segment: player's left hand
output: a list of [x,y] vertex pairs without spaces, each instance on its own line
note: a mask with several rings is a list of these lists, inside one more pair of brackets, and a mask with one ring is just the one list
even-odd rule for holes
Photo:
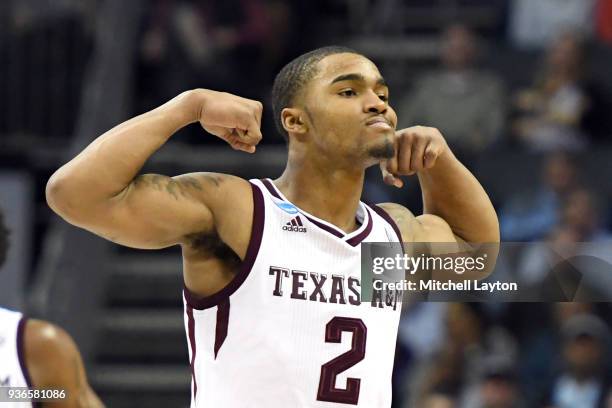
[[438,159],[449,149],[447,144],[439,130],[431,127],[415,126],[396,131],[395,140],[395,153],[393,158],[381,162],[380,166],[383,178],[385,183],[400,188],[403,186],[403,181],[398,177],[416,174],[418,172],[434,167]]

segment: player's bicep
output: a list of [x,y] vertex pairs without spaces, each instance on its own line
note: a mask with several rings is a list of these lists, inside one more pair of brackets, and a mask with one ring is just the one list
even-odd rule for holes
[[180,243],[183,237],[192,233],[213,231],[214,225],[214,218],[206,202],[207,198],[212,201],[218,194],[219,183],[215,178],[223,175],[197,174],[189,174],[173,177],[154,174],[144,174],[136,177],[130,185],[101,208],[99,217],[93,217],[93,221],[83,227],[109,240],[127,246],[146,249],[162,248]]
[[394,221],[399,229],[404,242],[420,242],[420,238],[422,235],[422,227],[412,212],[403,206],[395,203],[381,203],[376,205],[385,211]]
[[136,177],[124,191],[113,199],[109,207],[109,219],[104,236],[112,241],[128,246],[152,249],[164,247],[179,243],[183,237],[191,233],[212,231],[214,227],[214,219],[212,213],[206,204],[206,198],[214,197],[218,192],[214,182],[207,182],[202,176],[186,175],[171,177],[155,174],[144,174]]

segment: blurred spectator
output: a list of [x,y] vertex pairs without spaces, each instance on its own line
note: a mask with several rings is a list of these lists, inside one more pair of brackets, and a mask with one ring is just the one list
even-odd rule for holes
[[421,376],[424,369],[428,369],[432,360],[444,344],[447,334],[447,328],[445,324],[445,317],[447,313],[447,304],[442,302],[410,302],[405,300],[403,307],[398,333],[398,339],[394,372],[394,384],[396,389],[401,391],[394,392],[394,401],[405,401],[416,391],[409,385]]
[[578,37],[573,34],[567,33],[557,38],[547,53],[542,71],[538,76],[532,88],[518,92],[514,99],[514,107],[519,115],[513,124],[514,132],[521,142],[533,151],[547,151],[559,149],[580,149],[585,147],[587,143],[587,137],[581,127],[585,114],[590,107],[591,102],[584,82],[583,73],[585,58],[582,45]]
[[[520,375],[521,385],[527,402],[526,406],[541,407],[548,397],[548,393],[554,381],[556,375],[561,368],[559,358],[561,351],[561,327],[569,320],[575,316],[587,313],[592,313],[594,309],[592,303],[566,302],[559,302],[555,303],[519,303],[511,305],[512,316],[518,318],[514,330],[520,341],[520,354],[517,360],[518,371]],[[525,318],[528,314],[529,318]]]
[[426,395],[423,399],[422,408],[457,408],[456,401],[454,395],[445,390],[433,390],[430,394]]
[[597,16],[597,29],[599,38],[603,41],[609,44],[612,44],[612,0],[599,0],[598,5],[596,16]]
[[481,374],[489,368],[489,356],[495,356],[501,360],[510,361],[516,358],[517,352],[515,340],[506,330],[499,326],[487,327],[485,323],[482,308],[478,305],[449,303],[447,307],[445,343],[426,367],[420,367],[421,373],[413,379],[416,391],[407,406],[422,406],[424,401],[431,399],[439,401],[440,390],[446,390],[447,400],[449,395],[457,394],[460,401],[466,406],[473,407],[469,403],[477,400],[474,394],[478,394],[478,401],[481,401],[479,384],[482,378]]
[[607,352],[609,345],[609,333],[608,328],[602,320],[594,315],[584,314],[570,318],[562,327],[563,343],[563,357],[565,366],[561,374],[554,383],[551,394],[551,405],[557,408],[605,408],[606,400],[610,387],[610,380],[607,361]]
[[509,199],[499,212],[500,225],[502,239],[506,241],[525,241],[534,240],[544,237],[559,221],[561,204],[565,195],[577,186],[577,170],[574,162],[566,153],[558,152],[550,155],[544,160],[540,184],[536,191],[530,194],[523,192]]
[[571,30],[586,34],[592,31],[594,16],[594,7],[596,0],[536,0],[513,0],[510,7],[509,26],[509,35],[512,43],[519,48],[543,48],[548,46],[564,31]]
[[499,136],[504,123],[505,113],[505,102],[502,81],[494,74],[477,68],[476,63],[480,52],[479,41],[471,30],[464,26],[454,25],[444,31],[442,39],[441,58],[442,66],[439,70],[427,74],[418,80],[414,87],[414,91],[398,104],[398,115],[401,127],[417,125],[433,126],[439,128],[457,155],[471,157],[489,147]]
[[[548,236],[545,244],[535,245],[530,246],[522,255],[519,261],[517,270],[520,280],[526,284],[537,285],[544,281],[560,263],[577,255],[583,254],[605,259],[606,254],[609,250],[612,237],[603,225],[600,207],[596,197],[593,193],[583,188],[579,188],[571,192],[566,197],[561,212],[560,223]],[[597,285],[590,289],[584,288],[591,291],[597,289],[609,292],[612,288],[592,282],[587,279],[582,284]],[[600,243],[604,245],[585,245],[577,246],[576,243]]]
[[591,191],[584,189],[577,189],[568,195],[563,209],[562,222],[562,226],[567,228],[576,237],[578,242],[589,242],[610,241],[612,237],[605,227],[602,217],[602,211],[600,202],[595,194]]
[[460,406],[463,408],[521,408],[525,406],[525,402],[522,397],[515,364],[511,359],[501,356],[491,355],[486,358],[483,363],[482,372],[479,380],[475,387],[466,395]]
[[223,90],[254,98],[260,98],[270,79],[285,56],[291,36],[292,9],[288,3],[276,0],[231,0],[220,2],[205,0],[186,1],[176,0],[156,0],[150,10],[150,14],[144,30],[141,47],[142,61],[139,91],[150,99],[144,109],[156,105],[188,88],[201,87]]
[[443,342],[435,354],[423,359],[420,364],[414,364],[409,381],[410,397],[402,406],[409,407],[424,405],[424,401],[432,399],[436,402],[440,402],[439,394],[441,389],[448,390],[460,390],[464,382],[469,382],[467,378],[471,378],[469,369],[475,366],[482,356],[481,342],[483,335],[483,323],[475,309],[466,304],[457,304],[447,303],[444,308],[446,315],[441,317],[444,325],[444,333]]

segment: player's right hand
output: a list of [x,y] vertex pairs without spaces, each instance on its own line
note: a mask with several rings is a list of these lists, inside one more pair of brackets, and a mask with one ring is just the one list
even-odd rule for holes
[[234,149],[254,153],[257,145],[262,138],[260,127],[263,107],[262,102],[244,98],[228,93],[209,90],[197,90],[204,93],[199,110],[199,122],[206,131],[219,137],[229,143]]

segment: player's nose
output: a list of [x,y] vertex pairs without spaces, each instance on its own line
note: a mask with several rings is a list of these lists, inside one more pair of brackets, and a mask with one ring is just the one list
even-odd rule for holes
[[369,92],[364,101],[364,112],[369,113],[382,113],[386,112],[388,106],[386,102],[380,98],[380,96],[373,92]]

